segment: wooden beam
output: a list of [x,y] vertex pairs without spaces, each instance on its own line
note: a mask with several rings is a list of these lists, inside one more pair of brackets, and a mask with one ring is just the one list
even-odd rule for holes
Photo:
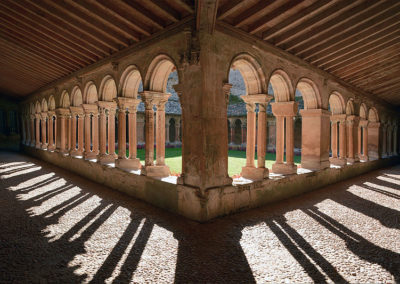
[[382,62],[378,64],[380,66],[372,66],[368,69],[363,72],[356,73],[357,75],[349,78],[348,81],[353,84],[356,84],[363,81],[363,80],[367,79],[371,76],[377,76],[381,74],[386,74],[386,72],[391,72],[394,70],[396,71],[400,66],[400,58],[398,58],[398,59],[391,62],[386,62],[382,63]]
[[177,12],[165,3],[159,0],[155,1],[156,0],[148,0],[144,1],[134,0],[135,3],[139,3],[150,8],[148,9],[160,14],[164,17],[173,22],[177,22],[180,20],[180,16],[178,12]]
[[279,3],[275,0],[271,0],[273,1],[261,1],[252,6],[248,9],[239,15],[234,21],[233,26],[238,27],[238,28],[253,22],[255,20],[259,18],[269,9],[272,9]]
[[237,12],[238,11],[247,4],[246,1],[240,0],[230,0],[224,5],[218,9],[217,18],[218,20],[222,20],[227,17]]
[[110,0],[99,0],[102,4],[102,5],[106,6],[110,9],[114,9],[117,13],[126,18],[129,19],[133,16],[138,18],[142,18],[152,24],[156,30],[161,30],[167,25],[161,18],[154,15],[153,13],[137,3],[133,3],[129,0],[119,0],[115,1],[114,5],[110,5]]

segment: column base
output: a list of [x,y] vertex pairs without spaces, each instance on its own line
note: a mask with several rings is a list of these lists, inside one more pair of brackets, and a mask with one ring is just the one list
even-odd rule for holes
[[87,160],[93,159],[97,159],[98,155],[98,152],[85,152],[84,154],[84,158]]
[[329,160],[332,165],[341,166],[341,167],[346,166],[347,162],[347,159],[341,158],[331,158],[333,157],[329,158]]
[[140,159],[136,158],[130,158],[132,159],[126,158],[117,158],[119,159],[115,160],[115,166],[119,168],[131,170],[139,170],[141,167]]
[[51,151],[55,151],[56,147],[53,145],[54,146],[49,146],[48,145],[47,150]]
[[244,166],[246,167],[242,167],[241,176],[244,178],[251,180],[261,180],[269,178],[269,172],[268,168],[262,168],[250,167]]
[[170,171],[169,167],[165,165],[161,166],[160,166],[154,165],[156,166],[145,166],[143,170],[142,171],[142,175],[145,175],[151,177],[167,177],[170,175]]
[[47,149],[47,144],[42,144],[41,147],[41,149],[45,149],[43,150]]
[[78,150],[71,150],[70,152],[70,156],[74,157],[83,156],[83,152]]
[[297,172],[297,166],[293,164],[279,163],[274,163],[272,166],[272,172],[275,174],[284,174],[282,175],[296,174]]
[[347,164],[351,164],[351,165],[355,163],[356,161],[356,159],[354,158],[347,158],[346,161]]
[[359,157],[360,161],[361,161],[365,162],[369,160],[368,156],[361,156]]
[[116,158],[115,155],[109,154],[103,154],[98,157],[98,161],[100,164],[104,164],[115,163]]
[[310,170],[315,171],[316,171],[331,167],[330,166],[330,162],[328,161],[302,161],[301,164],[301,168]]
[[37,149],[41,149],[41,144],[35,144],[35,146]]

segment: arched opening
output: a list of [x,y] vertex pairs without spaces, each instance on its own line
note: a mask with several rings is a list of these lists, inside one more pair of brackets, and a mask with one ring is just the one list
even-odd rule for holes
[[[166,55],[158,55],[153,60],[149,66],[144,82],[144,90],[141,94],[141,98],[144,102],[145,106],[145,167],[144,171],[148,174],[160,177],[165,177],[170,175],[179,176],[184,166],[184,157],[182,157],[183,152],[181,148],[166,148],[166,138],[169,128],[166,130],[165,115],[181,115],[181,108],[179,98],[173,86],[179,84],[178,73],[174,61]],[[154,154],[155,153],[156,161],[154,164]],[[175,133],[176,137],[179,134]]]
[[359,112],[360,120],[358,130],[358,151],[359,157],[361,161],[367,161],[368,159],[367,147],[368,143],[368,134],[367,136],[368,128],[367,130],[368,122],[368,110],[365,104],[363,102],[360,106],[360,108]]
[[83,96],[81,90],[78,86],[75,86],[71,93],[71,104],[70,108],[71,116],[71,121],[70,126],[71,124],[70,135],[71,139],[70,152],[71,156],[79,157],[83,156],[85,149],[87,152],[90,147],[90,139],[85,133],[85,127],[84,123],[85,117],[83,106]]
[[329,98],[329,109],[331,112],[331,140],[330,147],[331,151],[330,160],[331,164],[339,166],[343,166],[347,164],[346,157],[346,124],[345,105],[343,97],[339,92],[333,92]]
[[37,101],[35,105],[35,132],[36,148],[40,148],[41,147],[42,137],[42,132],[41,113],[41,106],[39,102]]
[[48,142],[48,105],[46,99],[43,99],[41,105],[41,131],[42,141],[41,139],[43,149],[47,148]]
[[240,119],[236,119],[235,121],[234,130],[234,135],[233,140],[234,144],[239,145],[242,143],[242,123]]
[[172,117],[169,121],[169,140],[172,144],[173,143],[176,141],[176,132],[175,119],[173,118]]
[[89,81],[86,85],[84,89],[84,93],[83,98],[84,103],[82,106],[84,112],[85,118],[85,159],[92,159],[97,158],[99,151],[99,144],[98,123],[99,119],[98,112],[98,106],[97,104],[98,100],[98,96],[97,89],[93,81]]
[[383,137],[383,136],[380,132],[380,118],[376,109],[377,108],[371,107],[368,113],[368,144],[367,148],[368,154],[368,159],[373,160],[379,159],[380,155],[380,144],[384,144],[380,141],[380,137],[384,138]]

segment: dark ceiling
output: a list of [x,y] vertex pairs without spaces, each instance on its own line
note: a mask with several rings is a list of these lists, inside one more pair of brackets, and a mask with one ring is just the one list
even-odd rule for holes
[[[1,0],[0,5],[0,93],[17,96],[24,96],[53,81],[76,71],[129,46],[193,14],[195,10],[194,0],[42,0]],[[219,0],[217,19],[254,35],[318,67],[369,93],[394,105],[400,105],[400,1],[378,0],[373,1],[317,0]]]

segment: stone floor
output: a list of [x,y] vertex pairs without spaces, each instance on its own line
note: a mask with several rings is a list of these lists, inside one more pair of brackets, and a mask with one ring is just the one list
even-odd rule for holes
[[215,220],[206,224],[199,224],[168,213],[48,164],[19,154],[0,152],[0,283],[41,283],[52,282],[67,283],[88,282],[99,283],[154,282],[158,283],[217,282],[244,283],[261,282],[345,282],[392,283],[400,280],[400,166],[380,170],[277,204]]

